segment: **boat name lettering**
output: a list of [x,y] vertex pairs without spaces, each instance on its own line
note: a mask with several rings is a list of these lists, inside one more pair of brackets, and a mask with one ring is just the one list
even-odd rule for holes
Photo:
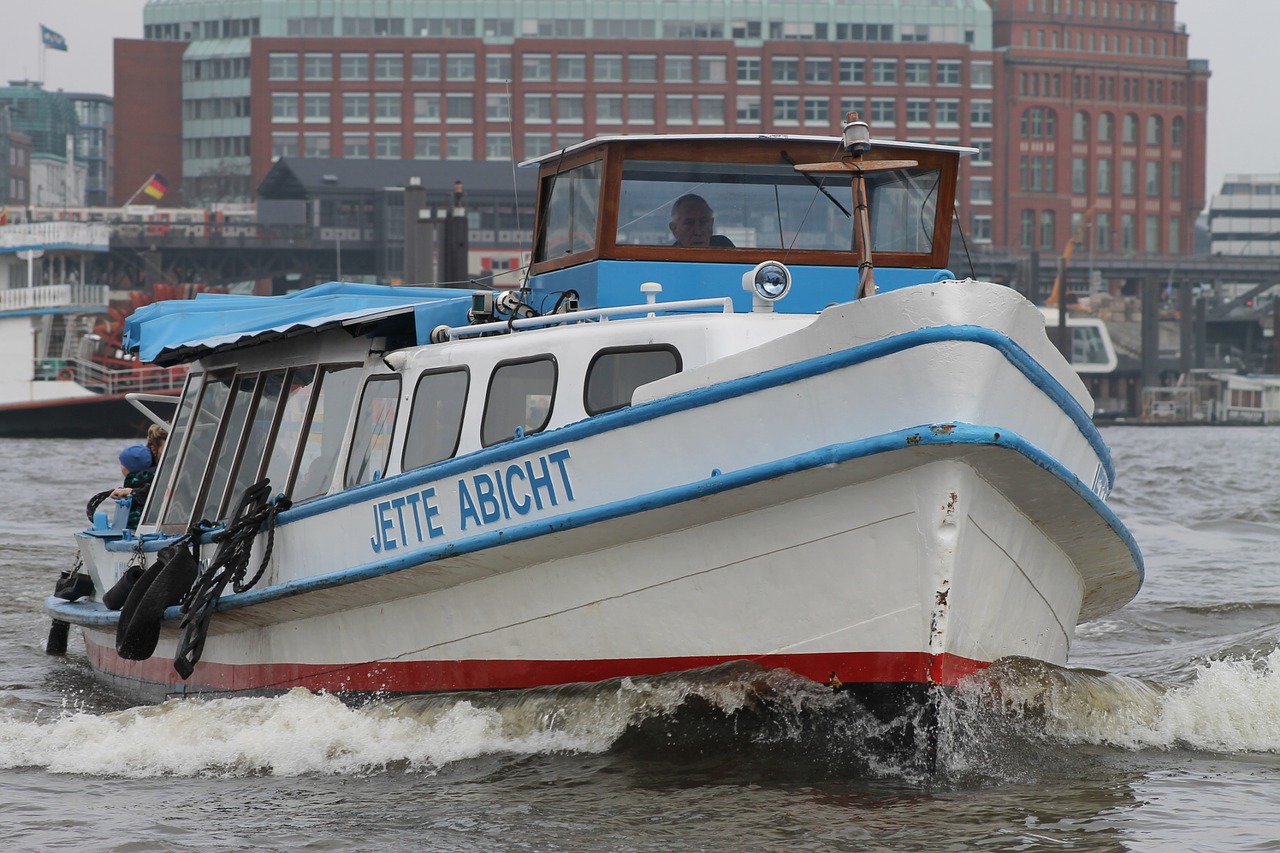
[[[570,452],[565,448],[539,457],[515,462],[489,471],[477,472],[457,479],[458,531],[465,531],[575,501],[569,467]],[[435,486],[373,503],[374,533],[369,542],[374,553],[396,550],[445,535]]]

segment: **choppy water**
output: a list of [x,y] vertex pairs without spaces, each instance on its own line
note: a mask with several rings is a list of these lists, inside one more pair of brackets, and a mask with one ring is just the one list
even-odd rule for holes
[[941,768],[932,777],[861,749],[876,727],[841,698],[789,676],[735,664],[700,675],[507,694],[433,697],[350,707],[330,697],[297,692],[273,699],[188,700],[138,708],[94,684],[76,639],[66,659],[43,654],[48,623],[39,606],[74,553],[65,531],[84,523],[84,501],[116,480],[115,441],[7,441],[0,450],[10,489],[0,521],[0,711],[0,844],[4,850],[606,851],[1067,850],[1280,850],[1280,538],[1280,428],[1107,428],[1120,476],[1113,503],[1147,555],[1147,586],[1128,609],[1080,628],[1069,671],[1017,660],[999,664],[967,686],[944,712]]

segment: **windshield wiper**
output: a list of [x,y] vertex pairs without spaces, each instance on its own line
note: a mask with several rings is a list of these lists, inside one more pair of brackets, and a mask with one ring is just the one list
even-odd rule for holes
[[[802,171],[801,174],[835,205],[836,205],[847,218],[851,218],[852,214],[826,189],[820,181],[811,174]],[[790,157],[786,151],[781,151],[781,157],[794,167],[798,165],[796,161]]]

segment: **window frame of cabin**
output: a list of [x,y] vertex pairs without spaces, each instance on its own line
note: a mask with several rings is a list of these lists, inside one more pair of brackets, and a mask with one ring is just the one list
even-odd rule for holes
[[[395,437],[395,430],[402,393],[402,380],[399,373],[370,374],[364,378],[356,403],[350,434],[347,439],[345,464],[343,468],[343,488],[369,483],[386,476]],[[375,438],[379,436],[378,427],[387,427],[384,446],[381,451],[380,465],[376,465],[378,452],[375,447]],[[373,417],[375,403],[390,401],[390,417]],[[353,479],[352,465],[359,459],[365,466],[364,471]],[[390,385],[390,389],[379,389],[375,396],[370,393],[381,385]],[[358,450],[358,440],[362,444]],[[392,391],[389,395],[384,390]]]
[[[669,161],[673,158],[672,142],[659,139],[619,137],[541,160],[537,233],[542,233],[547,189],[551,181],[587,163],[601,160],[602,166],[595,247],[556,258],[544,258],[541,236],[536,239],[532,274],[541,274],[600,258],[624,260],[690,260],[736,263],[755,263],[772,258],[778,249],[767,247],[708,247],[688,248],[617,243],[621,185],[624,162],[642,160]],[[866,161],[907,159],[916,160],[919,170],[937,170],[939,177],[935,201],[931,251],[919,252],[873,250],[872,259],[876,266],[930,269],[948,268],[951,237],[949,213],[954,208],[959,154],[881,144],[864,157]],[[776,164],[783,162],[776,141],[716,137],[679,140],[679,159],[686,162]],[[827,162],[838,156],[838,140],[796,139],[786,140],[785,151],[795,163]],[[848,250],[796,249],[791,252],[791,262],[828,266],[858,266],[858,254]],[[851,187],[843,182],[831,185],[831,192],[847,210],[853,211]]]
[[[262,374],[256,370],[237,372],[232,381],[230,398],[225,408],[219,435],[211,452],[204,483],[195,505],[199,509],[192,518],[219,520],[223,518],[224,509],[230,502],[227,496],[232,484],[231,473],[237,469],[236,462],[242,451],[245,435],[255,408]],[[248,405],[243,412],[237,425],[238,409],[244,399],[248,399]],[[219,486],[219,472],[225,462],[226,468]],[[214,500],[213,491],[216,487],[221,489]],[[252,384],[246,389],[241,387],[246,380]]]
[[[548,363],[551,367],[551,379],[546,410],[539,424],[533,428],[525,428],[528,424],[518,424],[525,436],[536,434],[547,429],[555,410],[555,403],[559,377],[559,363],[552,353],[540,353],[529,356],[502,360],[495,364],[489,374],[486,388],[483,412],[479,426],[481,446],[488,447],[509,442],[515,438],[514,428],[510,435],[489,439],[489,420],[493,411],[495,385],[501,372],[507,369],[539,363]],[[530,394],[525,394],[525,407],[529,405]],[[526,379],[519,384],[527,387],[530,380]]]
[[[227,487],[219,513],[219,517],[225,517],[241,493],[261,479],[261,472],[267,458],[267,454],[284,397],[284,391],[290,377],[288,367],[260,371],[252,405],[251,417],[241,438],[241,445],[237,453],[237,462],[229,473]],[[280,375],[279,391],[270,405],[269,413],[260,411],[263,404],[264,393],[272,376]],[[254,426],[261,420],[265,422],[261,446],[257,452],[249,452],[250,443],[255,434]],[[250,471],[249,475],[241,481],[241,471]]]
[[[461,442],[472,378],[470,368],[466,366],[452,366],[423,372],[419,377],[413,391],[403,445],[401,449],[401,470],[405,472],[414,470],[455,457]],[[427,382],[436,380],[443,376],[452,376],[461,373],[463,380],[463,385],[460,404],[457,408],[457,417],[454,426],[452,443],[448,454],[425,462],[409,459],[410,450],[418,445],[417,436],[420,420],[425,414],[419,410],[419,401],[424,399],[424,386]],[[439,425],[433,421],[427,428]],[[439,395],[435,395],[434,399],[444,399]]]
[[171,425],[170,435],[166,441],[164,460],[165,464],[158,468],[152,484],[140,525],[149,526],[157,523],[158,519],[163,517],[163,511],[167,503],[169,486],[179,462],[184,456],[189,420],[202,395],[207,373],[202,371],[189,373]]
[[[348,426],[362,387],[363,365],[358,362],[319,363],[314,387],[309,400],[303,431],[300,435],[289,470],[288,489],[283,491],[296,503],[324,496],[331,486],[340,461],[348,445]],[[325,419],[335,415],[342,419],[334,424],[339,427],[338,438],[328,448],[324,447],[325,435],[320,431],[321,450],[309,460],[311,465],[323,462],[316,484],[312,484],[309,494],[297,493],[301,482],[302,466],[317,434],[316,414],[322,404]],[[355,380],[349,394],[334,399],[329,396],[333,377],[346,372],[353,374],[350,378]],[[310,469],[306,473],[310,482]]]
[[[199,399],[189,412],[184,431],[182,452],[166,489],[165,504],[160,514],[160,524],[163,529],[185,528],[198,519],[192,518],[197,506],[201,505],[213,454],[225,429],[224,422],[226,410],[233,397],[232,390],[235,378],[235,367],[220,367],[206,372]],[[188,465],[198,433],[202,436],[208,434],[212,428],[211,441],[202,453],[203,459],[192,459],[193,465]],[[186,517],[176,519],[172,514],[179,509],[174,503],[180,492],[188,492],[190,496],[189,506],[185,508]],[[213,406],[205,405],[212,399],[210,391],[219,387],[226,380],[226,396],[219,402],[215,401]],[[204,430],[193,430],[202,415],[211,420]]]
[[[673,344],[661,343],[611,347],[601,349],[595,353],[588,364],[584,376],[582,401],[585,413],[592,416],[628,407],[637,388],[662,378],[680,373],[683,369],[683,360],[679,349]],[[652,353],[668,353],[673,357],[675,369],[671,372],[647,379],[632,386],[625,402],[613,402],[603,407],[592,406],[592,381],[596,371],[603,359],[631,355]],[[620,387],[615,381],[609,388],[613,389]]]

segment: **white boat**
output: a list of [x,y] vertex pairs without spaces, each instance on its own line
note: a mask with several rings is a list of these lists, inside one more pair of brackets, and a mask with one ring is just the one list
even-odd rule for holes
[[108,313],[108,285],[87,283],[87,258],[110,247],[108,226],[67,221],[0,225],[0,437],[119,437],[145,434],[148,419],[126,400],[129,393],[175,394],[182,388],[185,368],[162,368],[144,364],[114,348],[98,331]]
[[[50,597],[46,612],[82,634],[94,672],[110,683],[147,696],[305,688],[370,694],[517,688],[680,671],[744,658],[844,688],[883,708],[900,708],[1012,654],[1064,664],[1077,624],[1123,607],[1141,586],[1141,553],[1106,501],[1115,474],[1079,375],[1048,341],[1042,312],[1006,286],[956,278],[946,267],[957,165],[966,148],[870,141],[857,121],[840,138],[757,136],[622,137],[590,140],[540,159],[539,217],[528,285],[506,293],[332,283],[278,298],[215,296],[145,307],[130,320],[128,340],[145,361],[193,367],[137,534],[108,522],[75,535],[94,593],[74,601]],[[690,192],[711,201],[718,240],[701,247],[672,246],[671,204]],[[102,598],[150,563],[119,613]]]

